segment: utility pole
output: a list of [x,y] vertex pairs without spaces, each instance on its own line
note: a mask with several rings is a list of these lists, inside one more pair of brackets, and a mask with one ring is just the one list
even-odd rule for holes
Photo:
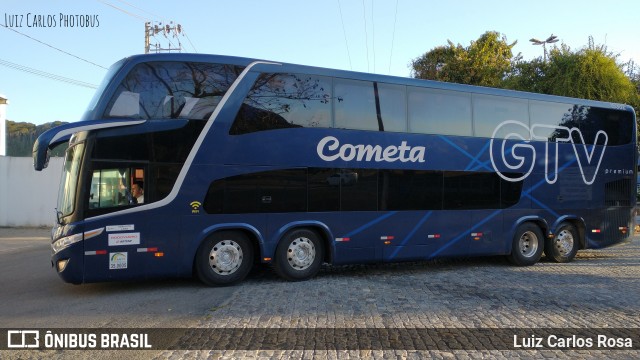
[[[173,24],[173,22],[164,25],[160,22],[154,22],[154,25],[150,22],[145,22],[145,54],[147,54],[153,49],[156,53],[176,51],[180,52],[182,47],[178,35],[182,34],[182,26],[179,24]],[[163,48],[159,43],[151,44],[151,38],[160,33],[163,34],[169,44],[167,48]],[[170,37],[177,39],[178,43],[178,47],[172,47],[174,46],[171,42]]]

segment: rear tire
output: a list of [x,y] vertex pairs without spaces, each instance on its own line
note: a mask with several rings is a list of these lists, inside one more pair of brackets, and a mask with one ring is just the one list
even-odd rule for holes
[[579,237],[576,229],[572,224],[564,222],[560,225],[553,239],[547,239],[545,246],[545,255],[552,261],[559,263],[569,262],[573,260],[577,252],[579,245]]
[[211,286],[221,286],[234,284],[244,279],[251,269],[253,262],[253,247],[246,235],[241,232],[231,231],[222,231],[214,234],[205,240],[198,249],[195,262],[196,272],[200,280],[204,283]]
[[302,228],[292,230],[283,236],[276,250],[274,266],[275,272],[281,277],[290,281],[299,281],[308,279],[316,275],[320,268],[324,257],[324,247],[320,238],[316,232],[309,229]]
[[528,266],[533,265],[539,261],[542,255],[544,246],[543,234],[539,227],[532,223],[522,223],[517,229],[514,235],[512,246],[512,251],[508,258],[513,264],[520,266]]

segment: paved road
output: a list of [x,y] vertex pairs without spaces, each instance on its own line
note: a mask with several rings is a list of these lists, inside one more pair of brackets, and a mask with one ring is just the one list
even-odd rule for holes
[[[574,263],[558,264],[544,261],[532,267],[513,267],[501,257],[398,264],[325,267],[316,278],[303,282],[292,283],[283,281],[269,271],[255,272],[242,284],[229,288],[207,288],[194,281],[187,280],[100,284],[75,286],[62,283],[50,268],[48,242],[43,238],[18,239],[6,229],[0,231],[0,277],[3,289],[0,293],[0,317],[6,326],[83,327],[188,327],[201,329],[175,339],[181,348],[201,348],[207,337],[217,336],[218,350],[176,350],[137,352],[4,352],[0,357],[106,358],[140,356],[148,358],[329,358],[473,358],[536,358],[547,357],[596,359],[607,358],[639,358],[639,350],[608,351],[587,349],[571,351],[457,350],[425,350],[420,337],[411,338],[416,329],[452,329],[450,336],[474,344],[476,333],[464,334],[455,330],[461,328],[609,328],[640,329],[640,239],[636,238],[630,243],[606,249],[581,251]],[[320,341],[314,350],[308,350],[309,339],[302,339],[300,333],[293,335],[299,346],[290,346],[285,333],[281,339],[266,339],[258,328],[346,329],[347,336],[359,329],[386,329],[385,336],[407,336],[399,348],[375,345],[361,346],[322,332],[303,336],[326,336],[336,343],[330,346]],[[246,336],[249,345],[223,350],[225,344],[243,343],[233,336]],[[248,333],[237,329],[255,329]]]
[[[437,348],[438,342],[426,347],[424,336],[415,336],[415,329],[443,329],[469,348],[483,341],[456,329],[466,328],[572,328],[567,336],[580,334],[577,329],[610,328],[633,329],[636,349],[640,347],[640,241],[637,237],[630,243],[605,249],[580,251],[574,263],[558,264],[545,261],[531,267],[513,267],[503,257],[414,263],[326,268],[315,278],[306,282],[292,283],[283,282],[271,273],[252,278],[242,284],[224,307],[210,311],[208,317],[201,320],[196,327],[212,329],[208,332],[197,332],[182,339],[181,347],[188,347],[207,340],[206,336],[217,336],[220,344],[241,344],[240,348],[252,348],[252,342],[262,343],[266,348],[273,346],[275,350],[250,351],[244,350],[199,351],[188,355],[228,358],[254,357],[275,358],[400,358],[535,358],[548,357],[598,359],[607,358],[640,358],[640,350],[594,350],[587,348],[573,351],[455,350],[419,350]],[[400,336],[405,349],[387,350],[384,344],[375,344],[371,338],[354,336],[355,329],[383,329],[384,336]],[[347,329],[337,334],[322,330],[311,335],[317,338],[305,338],[309,333],[294,334],[279,332],[280,338],[269,337],[259,331],[232,331],[237,328],[312,328]],[[187,355],[185,351],[165,351],[162,356],[175,358]],[[297,345],[316,350],[285,350]],[[600,331],[588,332],[596,338]],[[232,337],[225,341],[225,330]],[[237,340],[246,335],[247,341]],[[552,330],[542,334],[555,334]]]
[[[192,326],[202,319],[210,309],[220,306],[238,287],[209,288],[194,280],[167,280],[161,281],[106,283],[75,285],[64,283],[51,267],[49,229],[28,229],[0,228],[0,328],[105,328],[136,327],[140,328],[185,327]],[[10,352],[18,357],[29,356],[24,352]],[[146,352],[144,357],[154,357],[158,352]],[[83,358],[95,358],[95,354],[86,354]],[[104,359],[113,358],[113,353],[107,357],[103,351]],[[33,357],[39,357],[44,354],[38,352]],[[79,357],[79,351],[71,354]],[[7,354],[0,354],[1,359]]]

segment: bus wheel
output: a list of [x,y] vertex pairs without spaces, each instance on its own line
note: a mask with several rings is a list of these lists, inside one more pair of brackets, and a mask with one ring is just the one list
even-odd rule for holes
[[544,243],[542,232],[539,227],[532,223],[522,223],[517,229],[513,238],[512,251],[508,258],[513,264],[521,266],[529,266],[538,262],[542,255]]
[[575,256],[577,252],[579,244],[577,232],[574,226],[569,223],[562,223],[553,239],[548,239],[545,245],[545,255],[551,260],[558,263],[571,262]]
[[324,249],[319,236],[314,231],[307,229],[296,229],[287,233],[281,240],[276,250],[274,269],[277,274],[283,278],[292,281],[296,281],[305,280],[316,275],[320,268],[324,255]]
[[205,240],[200,247],[196,255],[196,269],[199,279],[207,285],[229,285],[240,281],[245,278],[251,269],[253,261],[253,248],[249,239],[242,232],[228,231],[216,233]]

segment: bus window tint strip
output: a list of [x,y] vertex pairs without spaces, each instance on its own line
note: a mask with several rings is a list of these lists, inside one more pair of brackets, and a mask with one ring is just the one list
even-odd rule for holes
[[522,188],[522,182],[509,182],[502,179],[495,173],[487,172],[388,170],[315,168],[303,169],[299,168],[259,172],[233,176],[214,181],[210,186],[205,199],[204,208],[208,213],[217,214],[281,212],[366,211],[432,210],[502,209],[516,205],[520,199]]
[[[515,136],[527,140],[569,142],[571,139],[567,129],[577,128],[582,132],[585,144],[595,144],[597,131],[604,130],[609,136],[608,145],[622,145],[630,143],[632,138],[633,122],[631,114],[625,111],[554,102],[436,89],[300,74],[265,73],[260,76],[247,96],[232,125],[229,134],[234,135],[288,128],[332,128],[358,130],[403,132],[459,136],[472,136],[490,138],[501,123],[508,121],[522,124]],[[510,127],[509,131],[497,132],[494,137],[503,138],[514,133]],[[574,143],[582,143],[582,139],[574,139]]]

